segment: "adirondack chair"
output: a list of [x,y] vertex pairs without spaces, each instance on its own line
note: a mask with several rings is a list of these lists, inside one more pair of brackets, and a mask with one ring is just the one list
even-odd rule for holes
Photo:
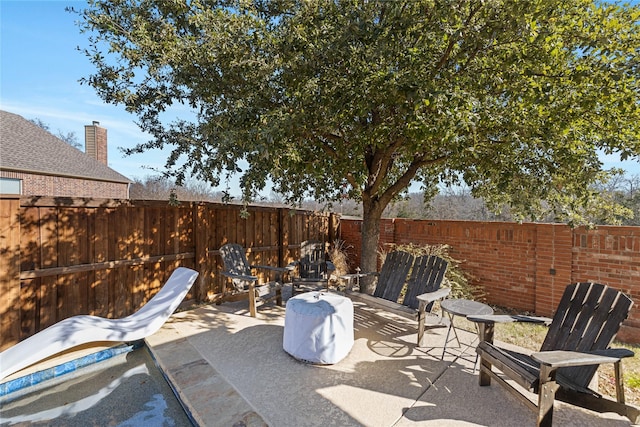
[[[275,299],[278,305],[282,305],[282,275],[290,270],[285,267],[276,267],[261,265],[250,265],[245,254],[244,248],[238,244],[225,244],[220,248],[219,252],[222,258],[224,265],[223,275],[231,280],[234,289],[231,294],[246,294],[249,301],[250,316],[256,317],[256,309],[259,303]],[[276,278],[275,282],[271,282],[258,284],[258,277],[251,274],[251,269],[261,269],[276,272]],[[223,300],[227,299],[230,293],[223,283]]]
[[[380,272],[377,285],[373,295],[357,292],[347,292],[348,296],[355,300],[360,301],[368,305],[417,321],[417,346],[422,346],[425,330],[448,326],[448,319],[431,313],[434,302],[447,296],[450,292],[450,288],[440,288],[445,274],[448,263],[440,257],[429,255],[422,256],[415,258],[410,254],[402,251],[395,251],[388,254]],[[411,272],[404,297],[400,303],[401,292],[410,268]]]
[[[537,425],[549,427],[552,423],[554,398],[599,412],[615,412],[628,417],[633,422],[640,422],[640,411],[636,408],[625,404],[622,377],[621,358],[634,356],[631,350],[609,348],[623,320],[628,316],[632,302],[625,294],[604,285],[593,283],[576,283],[566,288],[553,319],[537,317],[500,315],[469,317],[468,319],[477,322],[479,328],[480,342],[476,350],[480,358],[480,371],[479,382],[481,386],[488,386],[493,378],[523,400],[531,409],[538,412]],[[528,355],[498,347],[492,343],[495,322],[511,322],[515,321],[544,323],[550,325],[540,352]],[[613,363],[615,367],[617,401],[609,399],[588,388],[599,364]],[[538,394],[537,405],[521,393],[493,370],[492,366],[524,388]]]
[[325,244],[316,240],[310,240],[301,242],[300,259],[289,264],[288,267],[292,270],[296,270],[298,273],[291,277],[292,287],[292,296],[304,292],[316,290],[328,290],[328,283],[331,272],[335,270],[335,266],[331,262],[326,260],[326,255]]

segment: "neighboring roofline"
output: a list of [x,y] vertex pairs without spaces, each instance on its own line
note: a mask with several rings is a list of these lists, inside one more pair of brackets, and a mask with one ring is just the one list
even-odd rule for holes
[[15,174],[24,173],[32,176],[49,177],[57,176],[67,179],[78,179],[98,183],[130,184],[134,181],[108,166],[105,158],[103,162],[71,145],[32,122],[17,114],[6,111],[0,109],[0,120],[2,128],[0,132],[2,155],[0,170],[5,174]]
[[12,168],[8,168],[0,166],[0,171],[4,171],[18,173],[23,173],[36,175],[49,176],[56,176],[69,178],[80,179],[95,181],[116,183],[127,184],[132,184],[134,181],[128,179],[124,180],[104,179],[93,177],[60,173],[50,173],[39,171],[33,170]]

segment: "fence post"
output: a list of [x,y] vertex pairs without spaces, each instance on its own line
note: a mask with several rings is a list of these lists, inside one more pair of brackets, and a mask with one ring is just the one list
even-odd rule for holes
[[283,215],[285,215],[284,209],[280,208],[277,208],[278,226],[277,224],[278,232],[277,230],[278,238],[277,237],[278,245],[278,266],[280,267],[284,266],[285,249],[285,245],[288,245],[288,240],[287,235],[284,228],[284,220]]
[[20,196],[3,196],[0,200],[0,293],[1,297],[0,302],[0,350],[4,350],[20,341],[20,210]]
[[195,225],[193,228],[195,244],[195,253],[194,268],[199,272],[195,292],[195,296],[196,302],[202,302],[207,299],[211,273],[212,268],[211,263],[211,258],[209,254],[209,245],[211,230],[210,210],[206,204],[196,203],[193,210],[194,220]]
[[331,245],[338,238],[339,234],[339,230],[340,219],[338,215],[334,213],[330,213],[328,219],[328,240]]

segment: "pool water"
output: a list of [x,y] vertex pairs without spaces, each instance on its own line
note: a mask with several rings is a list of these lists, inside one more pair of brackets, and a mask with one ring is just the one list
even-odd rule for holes
[[122,427],[155,426],[178,427],[193,425],[153,360],[145,346],[77,370],[73,372],[22,390],[0,397],[0,426],[115,426]]

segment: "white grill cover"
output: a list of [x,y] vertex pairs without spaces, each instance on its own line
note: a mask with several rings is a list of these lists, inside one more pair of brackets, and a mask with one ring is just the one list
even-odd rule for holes
[[295,358],[312,363],[323,364],[334,364],[345,358],[354,344],[353,325],[353,305],[350,299],[334,294],[322,292],[307,292],[291,298],[287,301],[286,308],[283,344],[284,350]]

